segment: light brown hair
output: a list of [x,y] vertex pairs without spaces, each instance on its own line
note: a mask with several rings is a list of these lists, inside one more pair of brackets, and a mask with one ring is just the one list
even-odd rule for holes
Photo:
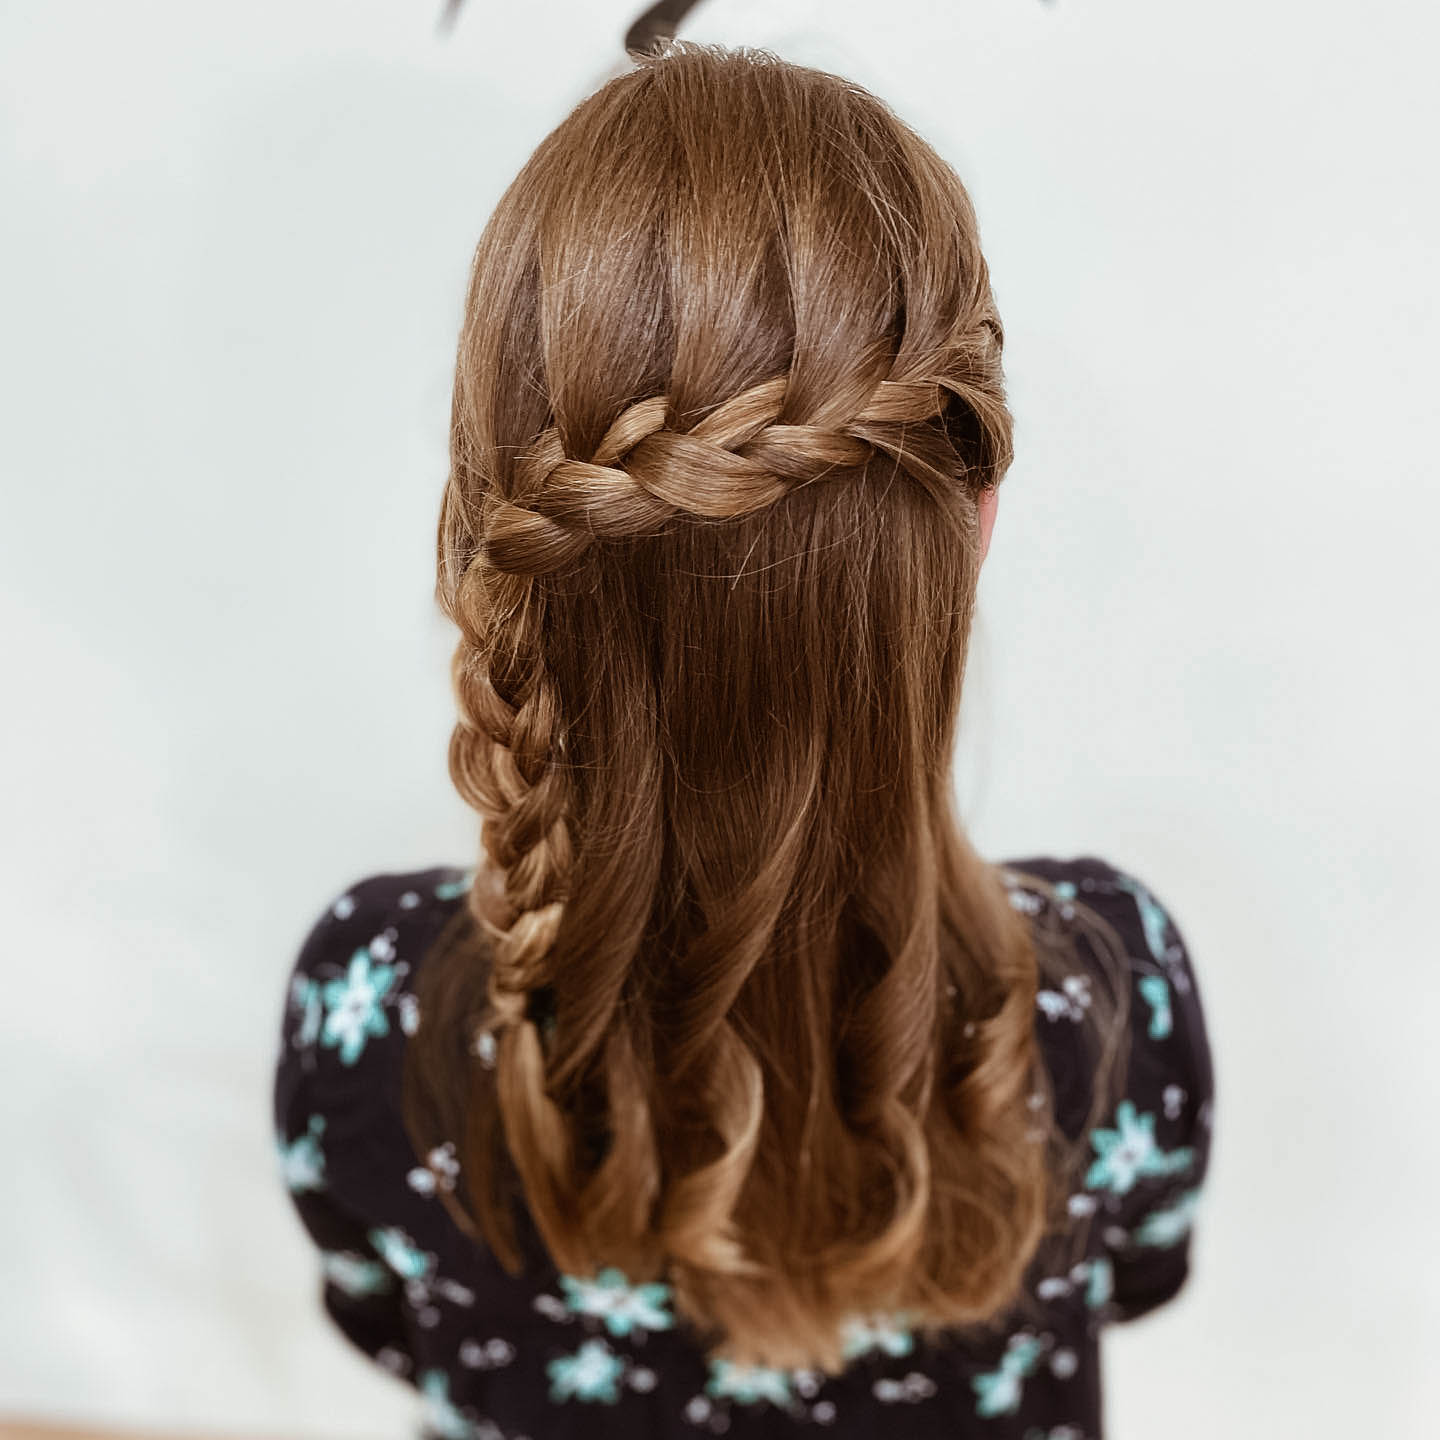
[[966,838],[954,812],[951,761],[980,557],[977,497],[1000,483],[1013,456],[998,319],[969,195],[951,168],[882,102],[854,83],[756,51],[674,42],[589,95],[542,143],[500,200],[475,255],[455,378],[450,473],[439,524],[437,599],[459,630],[450,775],[482,819],[484,862],[464,908],[421,969],[420,1026],[408,1049],[406,1119],[418,1149],[455,1137],[470,1209],[451,1208],[515,1272],[524,1261],[513,1223],[520,1203],[561,1271],[670,1279],[677,1309],[714,1352],[736,1361],[842,1369],[847,1318],[900,1311],[924,1328],[980,1324],[1010,1305],[1043,1236],[1055,1225],[1059,1143],[1036,1039],[1037,933]]

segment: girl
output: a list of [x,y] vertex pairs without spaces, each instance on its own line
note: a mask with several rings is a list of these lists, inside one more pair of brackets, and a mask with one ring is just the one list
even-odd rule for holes
[[951,169],[880,101],[853,83],[761,53],[677,42],[646,56],[585,101],[543,142],[500,201],[476,253],[456,371],[448,480],[439,523],[437,600],[458,629],[451,777],[483,819],[481,864],[365,877],[314,923],[290,980],[275,1088],[275,1120],[289,1195],[322,1254],[324,1307],[348,1337],[424,1395],[426,1435],[489,1437],[841,1434],[1089,1440],[1101,1434],[1098,1333],[1171,1298],[1187,1275],[1192,1217],[1207,1164],[1213,1087],[1204,1021],[1184,941],[1140,880],[1098,858],[984,861],[953,811],[951,758],[976,587],[1013,446],[996,312],[969,195]]

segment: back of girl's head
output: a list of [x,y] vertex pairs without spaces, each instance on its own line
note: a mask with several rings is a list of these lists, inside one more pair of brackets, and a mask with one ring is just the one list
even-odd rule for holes
[[[1035,951],[994,870],[973,852],[952,816],[950,759],[980,556],[979,496],[1000,482],[1012,456],[998,322],[969,197],[951,169],[880,101],[853,83],[757,52],[677,43],[603,86],[546,138],[501,199],[476,254],[456,369],[450,478],[440,523],[438,599],[460,630],[451,775],[484,820],[485,876],[471,891],[470,942],[435,957],[414,1061],[431,1095],[450,1094],[476,1218],[496,1252],[516,1264],[510,1206],[521,1195],[555,1264],[576,1274],[614,1263],[635,1278],[669,1275],[679,1310],[731,1358],[841,1366],[845,1317],[890,1308],[939,1325],[983,1320],[1013,1296],[1046,1222],[1045,1157],[1025,1102],[1040,1080],[1033,1031]],[[455,1039],[477,1023],[495,1033],[493,1067]]]

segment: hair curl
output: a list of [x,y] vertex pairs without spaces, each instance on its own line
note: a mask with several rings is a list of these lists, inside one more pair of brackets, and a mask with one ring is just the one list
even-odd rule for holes
[[[853,83],[758,52],[675,42],[591,94],[540,146],[501,199],[476,252],[456,370],[449,475],[439,526],[437,600],[461,633],[452,671],[459,712],[448,756],[455,787],[481,815],[485,859],[467,904],[421,970],[421,1023],[407,1059],[407,1120],[418,1149],[457,1135],[470,1211],[450,1201],[457,1220],[518,1270],[517,1213],[562,1271],[670,1278],[678,1310],[714,1352],[735,1360],[843,1369],[846,1319],[897,1310],[923,1328],[981,1324],[1006,1309],[1056,1215],[1059,1136],[1034,1032],[1038,934],[1011,905],[1001,874],[973,851],[954,815],[950,764],[980,557],[978,498],[1007,472],[1013,444],[1000,360],[1003,336],[968,194],[952,170],[881,102]],[[473,1053],[477,1030],[494,1037],[489,1065]]]

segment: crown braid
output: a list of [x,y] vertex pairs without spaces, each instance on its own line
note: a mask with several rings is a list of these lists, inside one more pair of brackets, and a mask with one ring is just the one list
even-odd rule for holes
[[483,525],[485,561],[500,572],[536,576],[557,572],[578,563],[597,539],[626,539],[658,534],[676,513],[723,521],[763,509],[794,488],[835,469],[861,466],[879,450],[929,486],[953,485],[953,476],[891,429],[934,419],[945,411],[950,392],[983,411],[988,397],[979,385],[925,377],[882,379],[854,417],[837,427],[780,423],[789,379],[783,375],[758,383],[723,402],[686,432],[667,428],[668,397],[651,396],[631,404],[618,415],[588,461],[566,457],[559,431],[551,424],[518,463],[520,499],[488,495]]

